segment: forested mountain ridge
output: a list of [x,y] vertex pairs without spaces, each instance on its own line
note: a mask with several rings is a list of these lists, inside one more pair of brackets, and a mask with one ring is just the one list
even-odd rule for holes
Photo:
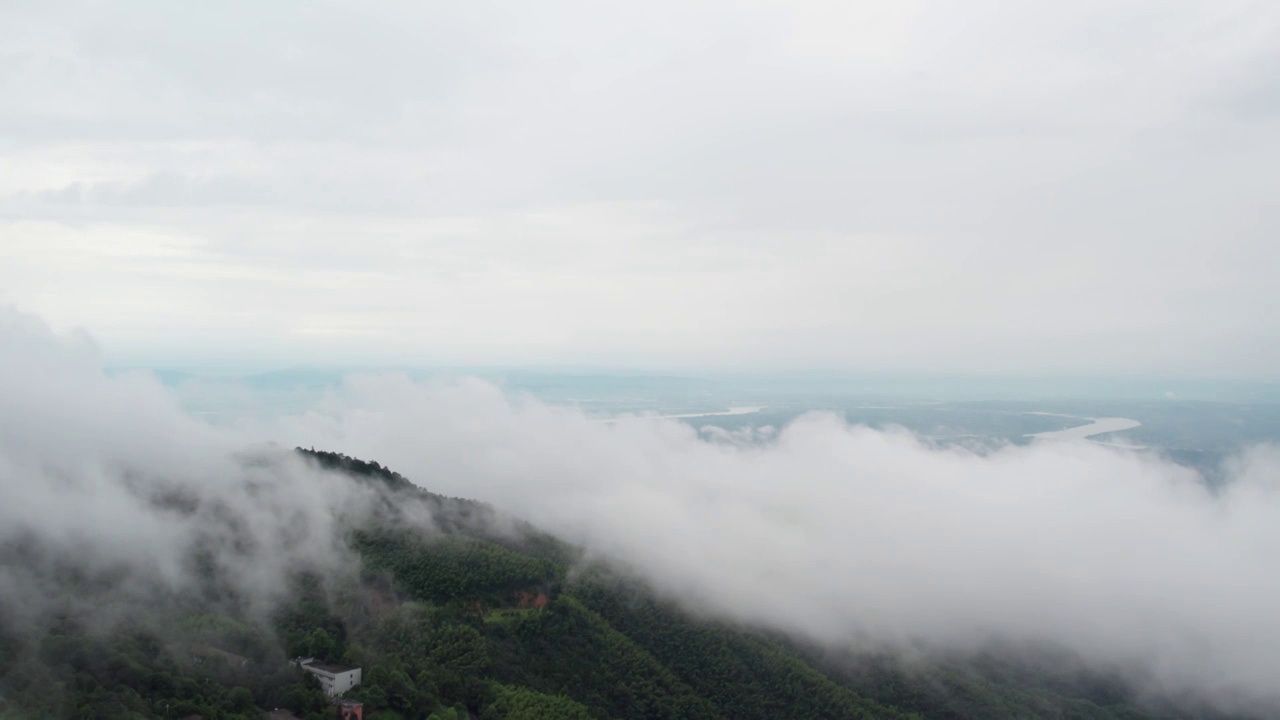
[[[577,549],[477,502],[432,494],[382,465],[335,453],[298,449],[311,462],[379,490],[385,502],[375,518],[343,529],[356,564],[330,576],[304,570],[280,581],[288,590],[268,617],[259,617],[233,599],[177,598],[146,617],[119,616],[108,628],[65,610],[38,633],[23,632],[10,613],[0,612],[0,718],[260,718],[267,709],[284,708],[309,720],[333,717],[315,681],[286,660],[301,655],[363,667],[363,682],[345,697],[364,702],[366,716],[380,720],[500,719],[727,720],[870,718],[1145,718],[1123,691],[1100,691],[1084,682],[1065,686],[951,666],[908,670],[882,658],[853,657],[839,660],[762,632],[689,616],[639,583],[604,566],[585,564]],[[401,519],[430,517],[429,532]]]

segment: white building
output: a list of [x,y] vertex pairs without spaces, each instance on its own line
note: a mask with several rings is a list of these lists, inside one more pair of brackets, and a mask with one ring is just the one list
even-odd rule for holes
[[361,669],[315,662],[314,658],[298,658],[295,662],[298,666],[316,676],[319,680],[327,696],[334,697],[341,695],[361,683]]

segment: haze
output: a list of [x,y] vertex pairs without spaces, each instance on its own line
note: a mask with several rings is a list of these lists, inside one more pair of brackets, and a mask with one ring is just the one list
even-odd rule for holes
[[39,313],[58,328],[89,327],[114,364],[260,368],[303,363],[582,363],[634,367],[882,369],[990,373],[1155,374],[1274,379],[1280,359],[1274,268],[1280,267],[1274,169],[1280,161],[1280,6],[1259,2],[919,2],[662,2],[626,7],[585,2],[232,4],[6,2],[0,17],[0,301]]

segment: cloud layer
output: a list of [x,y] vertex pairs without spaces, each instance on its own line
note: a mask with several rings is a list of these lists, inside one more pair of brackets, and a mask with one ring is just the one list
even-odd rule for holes
[[[398,377],[355,378],[310,413],[218,431],[182,414],[161,387],[146,377],[106,377],[87,341],[55,337],[31,318],[9,314],[0,323],[0,542],[74,553],[103,569],[124,569],[156,587],[180,590],[194,582],[184,554],[194,547],[213,547],[234,583],[268,598],[285,568],[306,564],[330,567],[343,555],[335,525],[367,500],[357,488],[307,468],[280,450],[251,450],[267,440],[329,448],[381,461],[434,491],[488,501],[583,544],[599,557],[625,564],[689,609],[839,646],[902,647],[910,643],[966,652],[994,639],[1065,646],[1093,663],[1140,668],[1164,688],[1242,704],[1275,701],[1272,670],[1280,660],[1279,584],[1272,569],[1280,544],[1280,452],[1258,447],[1232,465],[1228,488],[1211,496],[1193,472],[1158,459],[1086,444],[1047,443],[983,453],[933,447],[904,432],[878,432],[823,415],[806,416],[777,433],[745,437],[705,434],[672,420],[638,418],[612,423],[505,393],[480,381],[416,384]],[[37,603],[29,582],[0,567],[0,596],[12,605]]]
[[704,434],[675,422],[644,418],[609,424],[479,384],[417,385],[390,377],[350,382],[328,411],[291,418],[277,432],[381,459],[435,490],[487,500],[637,569],[663,592],[705,612],[792,632],[821,642],[902,645],[918,641],[937,647],[975,651],[992,638],[1063,645],[1095,663],[1141,668],[1171,688],[1190,688],[1219,698],[1271,698],[1273,664],[1280,660],[1280,624],[1273,619],[1280,586],[1271,570],[1280,540],[1274,521],[1280,513],[1280,450],[1259,446],[1233,463],[1227,489],[1214,496],[1193,471],[1156,458],[1083,443],[1045,443],[981,453],[931,446],[905,432],[880,432],[819,414],[804,417],[761,442]]
[[124,612],[133,617],[183,594],[216,603],[225,590],[244,610],[262,611],[287,590],[284,581],[294,569],[339,570],[348,556],[340,531],[344,517],[358,517],[375,509],[373,492],[303,463],[294,453],[211,428],[183,412],[157,381],[145,375],[108,377],[103,373],[93,345],[84,338],[60,339],[32,317],[0,311],[0,550],[0,604],[26,618],[87,604],[97,612]]

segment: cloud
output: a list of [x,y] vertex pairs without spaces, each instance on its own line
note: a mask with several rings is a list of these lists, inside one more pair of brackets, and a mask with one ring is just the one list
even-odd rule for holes
[[[286,590],[282,580],[299,568],[338,573],[350,555],[341,540],[344,519],[374,511],[376,493],[307,465],[293,453],[212,428],[182,412],[170,394],[148,375],[106,376],[99,367],[96,349],[83,338],[57,338],[36,319],[5,310],[0,313],[0,486],[0,605],[28,618],[86,603],[95,612],[124,609],[131,614],[163,605],[163,598],[202,592],[216,582],[252,611],[264,611]],[[64,583],[68,572],[84,572],[86,580],[72,593]],[[100,595],[90,590],[98,583],[110,592]]]
[[978,452],[932,446],[905,432],[879,432],[820,414],[803,417],[773,436],[704,438],[680,423],[651,419],[607,423],[527,398],[513,398],[482,382],[416,385],[404,379],[372,377],[354,381],[316,412],[289,418],[275,432],[382,460],[436,491],[487,500],[638,570],[662,592],[698,610],[836,645],[901,647],[918,642],[934,647],[972,652],[993,639],[1063,646],[1098,665],[1140,668],[1164,691],[1183,690],[1238,704],[1277,700],[1269,669],[1280,659],[1280,626],[1273,618],[1280,591],[1269,569],[1280,542],[1273,520],[1280,507],[1280,450],[1256,447],[1233,464],[1227,489],[1214,495],[1195,472],[1162,459],[1083,443],[1048,443]]
[[138,578],[147,592],[183,592],[199,585],[189,561],[192,550],[210,548],[232,586],[268,604],[288,571],[296,567],[342,568],[341,521],[372,502],[368,493],[307,466],[266,441],[334,449],[385,463],[436,493],[484,500],[587,547],[594,556],[624,565],[693,611],[777,630],[837,647],[898,648],[913,645],[958,652],[978,651],[994,640],[1065,647],[1093,664],[1135,668],[1166,692],[1188,692],[1236,706],[1277,702],[1271,670],[1280,660],[1279,587],[1271,570],[1280,547],[1280,449],[1260,446],[1233,461],[1225,488],[1212,493],[1193,471],[1151,456],[1069,441],[973,451],[933,446],[904,431],[880,432],[815,413],[782,428],[748,433],[704,432],[665,418],[633,418],[612,422],[516,395],[477,380],[416,382],[397,376],[354,376],[307,412],[216,429],[182,412],[173,398],[147,375],[104,376],[93,345],[84,338],[58,338],[29,316],[0,313],[0,547],[35,549],[36,581],[8,561],[0,572],[0,599],[21,608],[38,591],[67,602],[39,571],[41,557],[73,555],[102,570]]
[[35,193],[35,199],[48,203],[82,205],[88,203],[114,205],[160,207],[171,206],[255,204],[270,201],[270,191],[256,186],[244,179],[228,177],[194,178],[172,173],[156,172],[135,183],[106,183],[87,185],[75,183],[59,188]]

